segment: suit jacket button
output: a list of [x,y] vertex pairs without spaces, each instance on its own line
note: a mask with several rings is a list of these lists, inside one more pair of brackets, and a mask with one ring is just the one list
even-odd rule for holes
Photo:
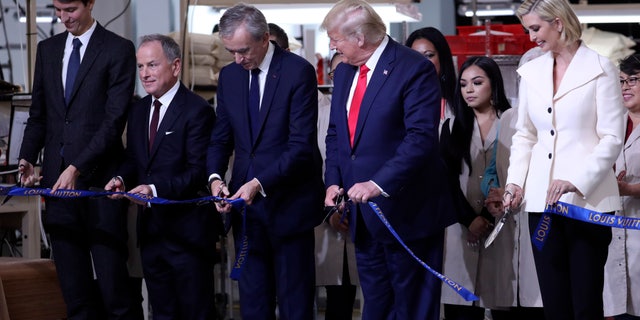
[[549,153],[548,156],[549,159],[552,159],[552,153]]
[[551,130],[550,132],[551,136],[554,136],[555,133],[554,130]]
[[355,155],[351,155],[351,160],[355,160],[356,158],[356,156]]
[[547,111],[549,112],[547,113],[552,113],[552,108],[550,107],[548,107]]

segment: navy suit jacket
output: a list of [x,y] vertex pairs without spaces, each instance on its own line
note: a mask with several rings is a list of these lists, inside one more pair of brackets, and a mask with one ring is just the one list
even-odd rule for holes
[[[354,146],[350,146],[347,120],[346,105],[357,67],[340,63],[335,72],[330,121],[326,142],[327,151],[325,181],[327,186],[336,185],[344,187],[346,191],[356,183],[374,180],[390,197],[380,196],[370,200],[378,204],[393,227],[404,240],[415,240],[440,232],[456,220],[451,208],[451,199],[444,169],[438,150],[438,129],[441,94],[434,65],[416,52],[390,39],[373,72],[362,101],[355,133]],[[359,205],[367,228],[376,240],[388,242],[395,241],[368,205]],[[356,235],[356,214],[350,214],[351,235]]]
[[[148,95],[139,101],[131,108],[128,121],[126,159],[119,171],[129,189],[141,184],[154,184],[158,197],[174,200],[194,199],[206,195],[205,188],[206,184],[205,165],[206,149],[215,118],[214,110],[206,101],[181,84],[160,123],[154,143],[150,152],[148,144],[149,120],[152,97]],[[186,205],[155,205],[141,214],[138,228],[139,238],[143,244],[148,240],[163,238],[192,247],[208,250],[212,253],[219,234],[216,230],[220,227],[219,216],[212,205]]]
[[[236,63],[224,67],[220,73],[217,95],[217,121],[211,136],[207,159],[208,172],[224,175],[227,170],[231,153],[235,151],[232,175],[229,185],[232,193],[245,183],[255,177],[260,181],[267,197],[257,195],[252,205],[248,207],[249,215],[261,220],[275,235],[287,235],[309,230],[321,222],[323,210],[322,160],[317,145],[317,84],[314,67],[301,57],[276,47],[267,75],[260,111],[260,129],[255,140],[251,140],[248,113],[249,72]],[[248,176],[253,171],[253,176]]]

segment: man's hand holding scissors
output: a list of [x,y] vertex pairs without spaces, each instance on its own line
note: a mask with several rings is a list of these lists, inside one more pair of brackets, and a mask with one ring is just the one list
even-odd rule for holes
[[19,173],[18,183],[25,187],[29,187],[33,186],[41,180],[43,176],[36,176],[34,168],[32,164],[24,159],[19,160],[18,174]]
[[348,220],[343,217],[343,215],[345,208],[345,198],[344,189],[340,188],[336,185],[333,185],[327,188],[325,200],[325,207],[327,210],[327,216],[325,219],[334,229],[344,234],[348,233],[349,227]]
[[[212,196],[223,198],[229,198],[230,193],[225,183],[220,179],[216,179],[211,182],[210,187],[211,192]],[[217,211],[221,213],[229,213],[231,210],[231,206],[228,202],[224,201],[220,201],[215,203]]]

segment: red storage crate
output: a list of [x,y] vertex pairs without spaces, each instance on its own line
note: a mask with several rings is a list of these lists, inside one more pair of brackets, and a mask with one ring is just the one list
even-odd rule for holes
[[535,43],[530,41],[529,35],[524,34],[520,35],[507,36],[499,35],[489,35],[488,37],[483,35],[473,36],[445,36],[453,54],[476,55],[521,55],[531,48],[535,47]]
[[[511,33],[514,35],[522,35],[526,34],[524,28],[521,24],[491,24],[489,29],[496,31]],[[465,36],[474,33],[486,30],[486,25],[481,25],[479,26],[460,26],[456,27],[459,36]]]

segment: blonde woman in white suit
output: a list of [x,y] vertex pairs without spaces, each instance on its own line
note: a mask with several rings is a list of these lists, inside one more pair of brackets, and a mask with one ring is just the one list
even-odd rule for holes
[[[580,40],[581,25],[567,0],[525,0],[516,13],[533,40],[546,53],[517,69],[521,79],[519,91],[519,113],[511,153],[503,204],[516,209],[524,199],[524,210],[530,213],[530,232],[534,232],[546,205],[560,201],[591,210],[610,213],[621,208],[616,178],[612,168],[621,149],[624,136],[623,110],[617,69],[609,60],[586,47]],[[562,319],[599,320],[603,318],[602,290],[607,249],[611,238],[611,228],[585,223],[554,215],[550,223],[550,230],[541,249],[533,250],[547,320]]]
[[[529,229],[528,213],[520,208],[511,211],[499,235],[485,252],[484,262],[493,262],[493,268],[484,274],[487,282],[493,284],[490,289],[493,293],[488,295],[492,300],[485,299],[486,305],[491,306],[493,320],[515,319],[522,320],[544,320],[542,302],[532,250]],[[482,185],[482,190],[488,194],[484,204],[496,219],[501,218],[504,212],[502,201],[507,174],[512,138],[516,132],[517,112],[517,101],[513,108],[506,110],[499,119],[498,143],[494,152],[495,160],[495,167],[488,167],[483,176]],[[524,64],[539,56],[543,53],[539,47],[534,47],[525,53],[520,59],[519,66]],[[490,182],[493,180],[497,181],[497,187]]]

